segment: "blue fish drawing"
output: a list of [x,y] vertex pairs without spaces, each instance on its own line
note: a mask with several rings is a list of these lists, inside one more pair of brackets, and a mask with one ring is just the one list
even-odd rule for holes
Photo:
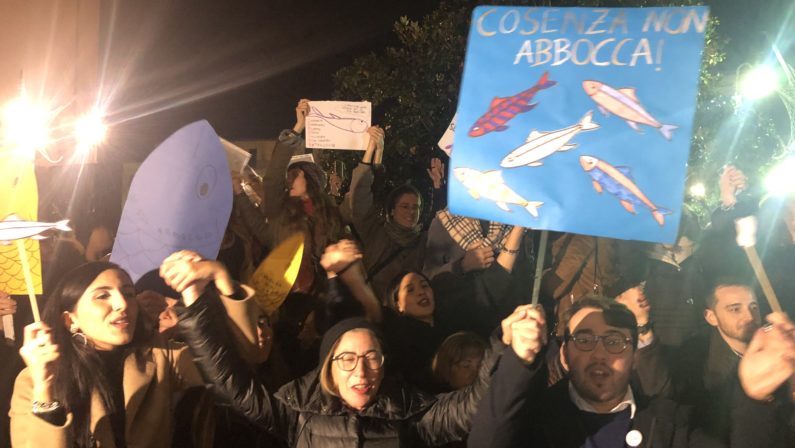
[[232,209],[232,188],[230,172],[225,153],[219,137],[207,121],[201,120],[181,128],[165,140],[147,157],[134,176],[124,208],[110,260],[126,269],[134,281],[147,272],[158,267],[166,257],[178,250],[194,250],[209,259],[216,259]]
[[623,207],[633,215],[637,213],[635,207],[645,206],[651,211],[655,220],[660,226],[664,225],[665,215],[671,214],[671,211],[657,206],[646,196],[634,182],[630,168],[620,166],[616,167],[604,161],[591,156],[581,156],[579,160],[583,170],[591,176],[593,188],[599,193],[606,191],[618,199]]

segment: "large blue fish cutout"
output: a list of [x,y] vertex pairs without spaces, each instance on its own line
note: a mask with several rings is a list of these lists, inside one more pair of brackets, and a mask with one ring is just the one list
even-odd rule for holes
[[112,250],[111,260],[126,269],[136,282],[143,274],[158,267],[166,257],[178,250],[194,250],[209,259],[216,259],[231,212],[233,199],[230,172],[223,147],[218,136],[207,121],[203,120],[182,127],[158,146],[143,162],[133,179]]

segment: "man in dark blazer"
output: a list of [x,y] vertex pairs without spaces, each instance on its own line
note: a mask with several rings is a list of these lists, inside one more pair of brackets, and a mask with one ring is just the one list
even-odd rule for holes
[[[546,389],[544,356],[537,356],[543,347],[546,330],[543,321],[529,317],[503,326],[503,341],[509,340],[512,348],[505,350],[494,373],[489,391],[479,405],[468,443],[470,447],[553,447],[557,448],[640,447],[721,447],[721,443],[695,427],[691,420],[690,408],[664,398],[646,399],[630,387],[630,377],[634,365],[638,336],[636,318],[625,306],[605,298],[587,298],[576,303],[568,313],[565,323],[565,339],[561,347],[562,361],[570,377]],[[742,394],[738,394],[738,406],[752,401]],[[740,424],[734,428],[739,435],[749,431]]]

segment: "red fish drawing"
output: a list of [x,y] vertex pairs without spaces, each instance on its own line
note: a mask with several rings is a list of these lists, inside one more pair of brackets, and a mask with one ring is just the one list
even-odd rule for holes
[[548,79],[548,72],[545,72],[536,84],[530,88],[515,95],[508,97],[495,97],[492,101],[486,113],[481,116],[470,129],[468,133],[469,137],[478,137],[494,131],[503,131],[509,128],[504,124],[513,119],[517,114],[531,111],[538,103],[530,103],[538,91],[549,88],[557,84],[556,82]]

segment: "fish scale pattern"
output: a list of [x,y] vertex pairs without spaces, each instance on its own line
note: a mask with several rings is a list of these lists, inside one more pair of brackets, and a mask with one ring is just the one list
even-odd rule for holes
[[[9,294],[16,295],[27,295],[27,289],[22,264],[17,251],[17,245],[14,241],[7,245],[0,245],[0,289]],[[30,268],[36,294],[42,294],[42,289],[41,259],[38,241],[27,239],[24,243]]]

